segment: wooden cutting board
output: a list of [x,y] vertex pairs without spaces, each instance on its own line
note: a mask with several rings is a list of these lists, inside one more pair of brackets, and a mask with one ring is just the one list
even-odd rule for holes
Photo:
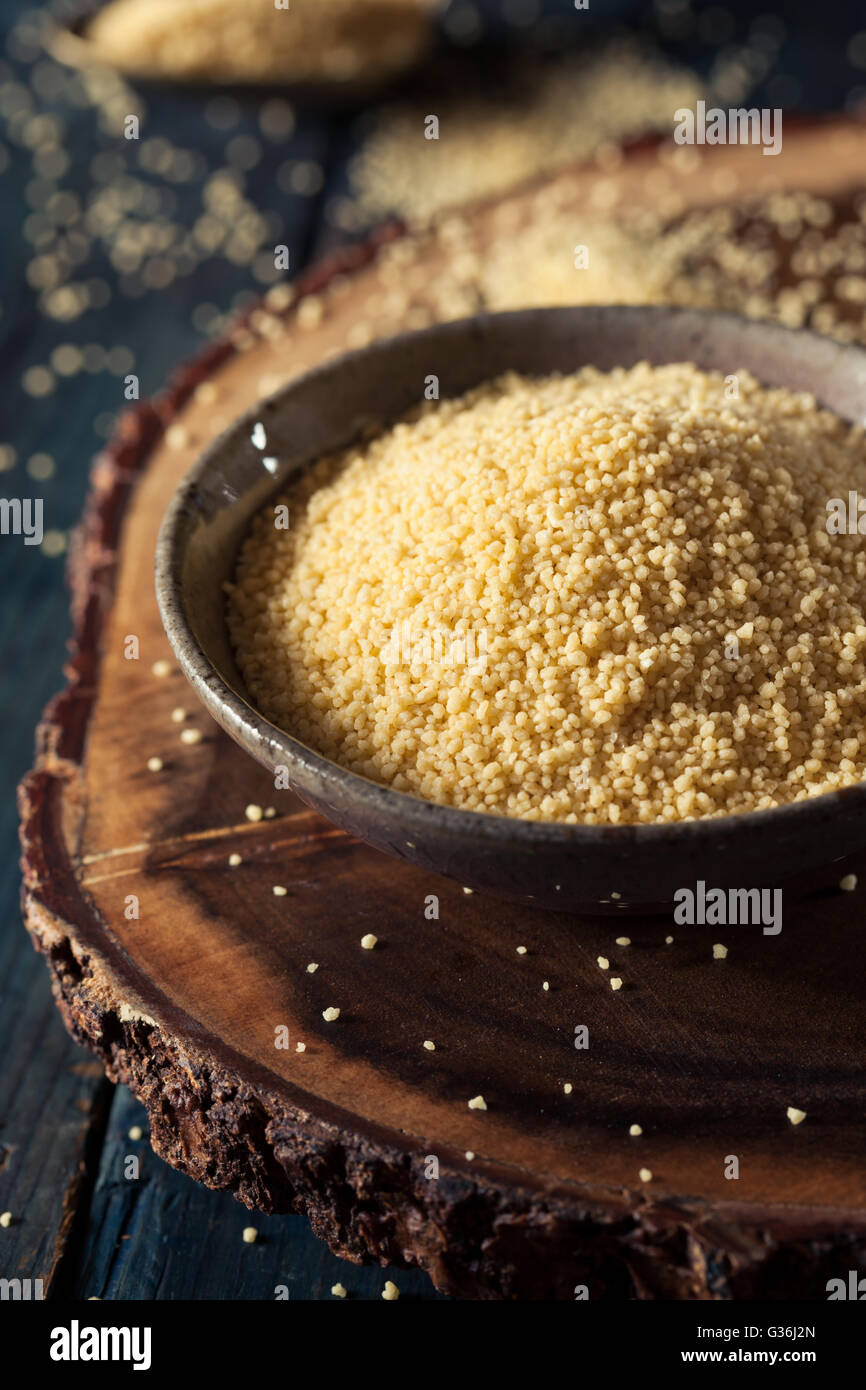
[[[67,1027],[146,1103],[155,1150],[190,1176],[268,1211],[303,1210],[332,1249],[352,1259],[421,1263],[440,1288],[468,1297],[826,1297],[825,1281],[866,1263],[866,946],[861,895],[837,889],[842,874],[860,869],[866,893],[866,856],[786,890],[783,929],[678,927],[665,918],[583,920],[502,904],[380,855],[330,826],[282,791],[209,721],[171,659],[152,592],[155,533],[173,489],[204,444],[253,400],[335,352],[394,331],[485,306],[476,270],[492,250],[555,207],[580,213],[593,200],[614,211],[669,197],[697,207],[769,187],[805,189],[855,208],[866,144],[861,128],[839,123],[792,132],[776,160],[750,148],[692,151],[688,169],[640,144],[616,170],[575,169],[409,237],[398,226],[305,277],[292,307],[263,309],[176,379],[162,399],[129,412],[94,470],[91,497],[71,563],[76,638],[66,684],[40,725],[37,762],[21,788],[25,918],[36,945],[46,956]],[[788,1106],[807,1112],[803,1124],[790,1124]],[[729,956],[714,961],[712,945],[721,939]]]

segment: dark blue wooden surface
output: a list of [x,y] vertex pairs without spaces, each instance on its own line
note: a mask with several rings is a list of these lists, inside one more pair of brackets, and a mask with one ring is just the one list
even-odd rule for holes
[[[261,96],[234,93],[218,112],[229,124],[219,125],[201,92],[149,91],[129,109],[141,111],[141,143],[125,142],[106,127],[97,105],[83,98],[80,81],[45,57],[36,38],[37,9],[21,0],[2,0],[0,48],[0,371],[0,496],[43,498],[48,545],[25,547],[20,537],[0,536],[0,864],[0,1210],[13,1213],[12,1225],[0,1229],[0,1277],[42,1278],[58,1297],[272,1299],[276,1285],[287,1285],[292,1298],[325,1298],[339,1279],[355,1298],[379,1298],[386,1272],[345,1265],[331,1257],[298,1217],[254,1218],[226,1195],[207,1192],[169,1169],[127,1133],[134,1124],[146,1125],[140,1106],[105,1081],[99,1068],[66,1037],[51,1000],[47,973],[20,928],[14,786],[31,761],[33,727],[43,705],[60,685],[68,619],[59,543],[81,511],[89,465],[122,402],[122,371],[102,368],[97,350],[87,370],[57,376],[49,394],[27,394],[28,368],[48,366],[60,345],[128,348],[144,396],[159,388],[175,364],[202,344],[208,319],[230,311],[261,291],[249,264],[234,264],[221,255],[205,256],[165,287],[144,289],[109,260],[109,246],[92,232],[83,209],[103,185],[132,177],[133,201],[154,206],[149,214],[191,228],[201,214],[206,180],[225,165],[237,135],[253,136],[261,157],[239,177],[244,199],[267,216],[262,248],[285,242],[296,270],[341,238],[326,216],[330,197],[346,189],[346,163],[360,136],[356,113],[299,112],[291,138],[270,138],[260,129]],[[845,45],[866,23],[860,5],[779,5],[788,28],[776,62],[807,109],[839,109],[866,80]],[[674,6],[593,1],[590,18],[579,32],[568,0],[547,0],[540,10],[566,16],[566,38],[587,35],[623,18],[646,23],[659,16],[671,52],[706,69],[715,55],[677,26]],[[90,284],[92,304],[70,322],[48,316],[33,283],[35,257],[62,259],[65,244],[50,230],[69,216],[68,232],[89,231],[88,246],[75,236],[65,249],[82,260],[70,267],[69,279]],[[192,156],[193,174],[187,180],[167,179],[142,166],[142,144],[162,137]],[[323,187],[311,194],[287,193],[279,171],[290,160],[316,161],[324,173]],[[486,0],[481,47],[525,41],[499,15],[507,0]],[[390,1272],[405,1296],[436,1297],[425,1275]],[[745,38],[755,18],[753,5],[731,4],[731,39]],[[57,123],[55,148],[45,135],[33,118],[49,114]],[[129,1153],[141,1159],[138,1180],[123,1176]],[[251,1223],[261,1232],[256,1245],[244,1245],[240,1232]],[[49,201],[61,189],[75,193],[79,204]],[[44,454],[53,461],[53,476],[44,478]],[[772,71],[762,89],[772,100]]]

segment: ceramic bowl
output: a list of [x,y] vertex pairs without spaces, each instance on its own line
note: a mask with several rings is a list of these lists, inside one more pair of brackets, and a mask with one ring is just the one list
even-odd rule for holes
[[[442,806],[390,789],[343,768],[270,723],[254,708],[235,663],[226,627],[223,585],[233,574],[238,549],[253,515],[288,479],[323,454],[350,444],[369,425],[388,424],[420,401],[427,376],[438,375],[441,397],[456,395],[511,368],[527,375],[634,364],[687,361],[728,374],[745,367],[766,385],[809,391],[846,419],[862,421],[866,410],[866,352],[822,337],[728,315],[657,307],[594,306],[527,310],[455,321],[377,343],[307,373],[242,416],[207,449],[178,489],[161,527],[156,558],[157,595],[167,635],[186,676],[213,717],[252,757],[271,769],[286,766],[292,790],[330,821],[384,851],[479,890],[574,913],[669,908],[676,890],[702,881],[712,887],[770,887],[799,872],[828,863],[866,844],[866,783],[770,810],[688,822],[627,826],[566,825],[523,821]],[[257,421],[264,423],[270,455],[280,460],[276,474],[267,471],[250,435]]]

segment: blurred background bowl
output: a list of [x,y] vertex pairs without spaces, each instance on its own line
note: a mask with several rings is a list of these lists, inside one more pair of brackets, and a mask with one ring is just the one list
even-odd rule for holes
[[416,67],[432,52],[435,35],[435,17],[442,0],[295,0],[277,6],[273,0],[249,0],[242,6],[217,0],[185,10],[176,0],[152,0],[146,7],[137,0],[78,0],[65,15],[58,16],[48,31],[48,47],[58,61],[80,68],[99,67],[111,69],[133,80],[155,83],[272,86],[290,92],[295,99],[317,103],[363,102]]

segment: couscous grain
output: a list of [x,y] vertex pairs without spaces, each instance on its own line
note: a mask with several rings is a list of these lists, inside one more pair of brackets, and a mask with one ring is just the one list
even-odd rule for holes
[[228,606],[230,629],[247,684],[266,716],[344,766],[375,780],[439,803],[532,820],[613,824],[684,820],[769,807],[856,782],[866,775],[866,553],[858,534],[829,534],[827,504],[857,488],[866,458],[863,430],[817,408],[812,396],[764,388],[744,371],[726,379],[683,363],[533,379],[510,375],[459,398],[428,404],[363,446],[317,464],[290,493],[292,529],[277,530],[270,510],[259,515],[244,545]]

